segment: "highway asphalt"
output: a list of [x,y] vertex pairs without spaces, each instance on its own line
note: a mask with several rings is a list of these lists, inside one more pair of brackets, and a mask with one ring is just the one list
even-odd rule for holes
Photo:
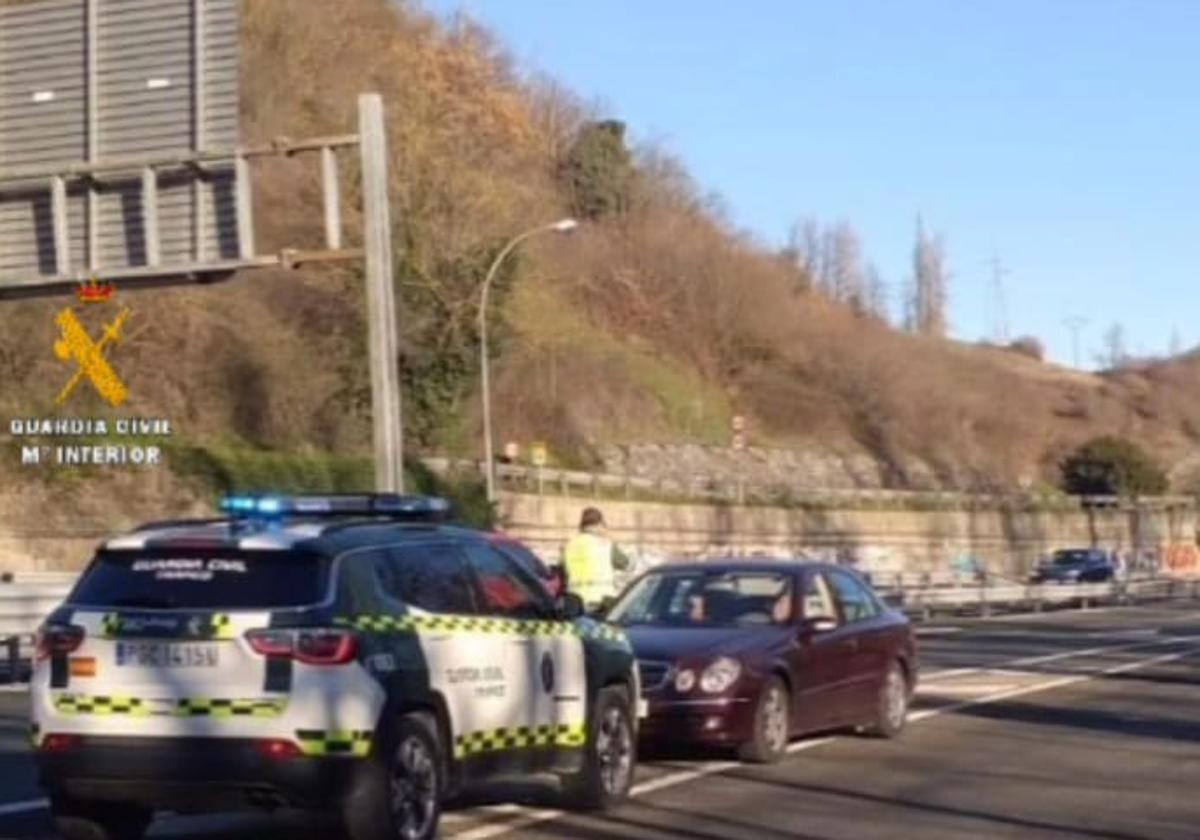
[[[678,754],[644,759],[632,802],[603,817],[561,813],[552,783],[533,782],[475,792],[443,819],[443,836],[455,840],[661,838],[703,840],[957,840],[961,838],[1112,838],[1116,840],[1198,840],[1200,823],[1200,604],[1177,603],[941,623],[920,628],[924,674],[908,730],[900,740],[888,742],[842,734],[793,742],[790,758],[774,767],[744,766],[723,755]],[[35,782],[25,735],[25,694],[0,692],[0,839],[53,837]],[[150,836],[180,840],[314,840],[332,837],[332,826],[300,814],[273,816],[161,817]]]

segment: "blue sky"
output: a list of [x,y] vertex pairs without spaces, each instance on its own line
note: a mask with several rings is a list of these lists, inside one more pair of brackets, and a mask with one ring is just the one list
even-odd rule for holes
[[780,245],[797,217],[851,221],[896,297],[909,269],[915,216],[945,235],[951,272],[951,318],[955,335],[969,339],[991,336],[996,317],[989,261],[994,249],[1004,262],[1009,334],[1036,334],[1058,361],[1071,362],[1071,340],[1063,320],[1072,314],[1089,319],[1081,338],[1085,366],[1110,323],[1122,323],[1131,353],[1164,353],[1174,328],[1188,347],[1200,341],[1195,284],[1200,258],[1200,6],[1196,0],[905,0],[741,0],[608,0],[584,3],[543,0],[433,0],[426,5],[440,14],[462,8],[497,32],[524,69],[546,71],[628,123],[634,139],[659,141],[681,157],[704,188],[723,195],[734,221],[770,245]]

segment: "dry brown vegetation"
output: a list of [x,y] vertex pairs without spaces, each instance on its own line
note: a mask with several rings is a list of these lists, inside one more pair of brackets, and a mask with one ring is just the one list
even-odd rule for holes
[[[1087,437],[1104,432],[1134,436],[1159,451],[1183,483],[1191,481],[1186,456],[1200,438],[1200,359],[1192,358],[1099,376],[1066,371],[1008,351],[900,333],[822,295],[789,263],[736,233],[667,153],[640,148],[625,211],[588,224],[570,240],[539,239],[525,248],[497,287],[497,419],[501,439],[548,440],[564,460],[587,460],[595,442],[687,439],[723,443],[732,411],[747,413],[757,443],[865,452],[877,459],[888,484],[1002,487],[1048,479],[1060,454]],[[442,24],[413,6],[378,0],[256,0],[245,5],[243,40],[243,139],[252,141],[354,130],[356,93],[377,89],[386,102],[410,440],[421,448],[475,454],[477,416],[473,357],[476,290],[491,257],[511,234],[568,213],[571,201],[560,180],[562,162],[582,124],[600,115],[549,79],[523,79],[490,35],[466,19]],[[119,357],[140,414],[170,416],[187,439],[286,450],[364,454],[370,446],[361,285],[357,270],[254,273],[219,287],[130,295],[138,323]],[[0,340],[0,408],[8,415],[43,415],[64,375],[51,353],[54,302],[6,305]],[[319,194],[314,169],[289,160],[267,169],[255,188],[260,240],[266,249],[319,240]],[[84,397],[72,413],[104,413]]]

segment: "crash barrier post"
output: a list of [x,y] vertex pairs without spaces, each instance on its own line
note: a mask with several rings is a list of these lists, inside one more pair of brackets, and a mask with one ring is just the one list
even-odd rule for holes
[[14,634],[1,639],[5,652],[4,659],[5,663],[3,683],[13,684],[23,681],[23,660],[21,654],[21,644],[27,638]]

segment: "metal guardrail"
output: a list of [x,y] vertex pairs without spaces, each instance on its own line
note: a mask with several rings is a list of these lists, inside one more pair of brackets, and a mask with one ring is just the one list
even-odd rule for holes
[[76,575],[70,572],[31,572],[5,575],[5,580],[0,583],[0,684],[24,681],[27,677],[28,665],[34,642],[34,632],[44,617],[65,599],[73,585]]
[[[1049,607],[1077,606],[1086,607],[1099,603],[1133,604],[1141,600],[1180,598],[1200,599],[1200,580],[1159,577],[1079,584],[1022,584],[1005,581],[964,582],[963,577],[948,573],[906,574],[875,580],[874,586],[891,606],[927,620],[937,613],[959,613],[970,610],[986,616],[999,608],[1015,611],[1027,610],[1037,612]],[[0,583],[0,683],[23,682],[27,677],[35,630],[44,617],[66,598],[74,581],[73,573],[33,573],[16,576],[16,581]]]
[[1200,599],[1200,580],[1159,577],[1127,580],[1120,579],[1101,583],[1032,584],[983,582],[966,585],[929,586],[916,589],[890,586],[884,581],[876,582],[876,589],[894,607],[927,620],[937,613],[977,610],[981,615],[988,616],[998,608],[1019,611],[1039,612],[1048,607],[1077,606],[1085,608],[1098,603],[1133,604],[1140,600],[1179,598]]
[[[1019,507],[1070,510],[1085,508],[1193,508],[1197,502],[1192,496],[1162,496],[1127,498],[1112,496],[1073,496],[1032,493],[1003,494],[963,492],[837,488],[815,489],[779,482],[738,481],[712,474],[696,473],[690,481],[557,468],[497,463],[496,480],[502,488],[541,495],[611,497],[632,499],[643,496],[741,504],[746,503],[825,507],[836,505],[862,505],[908,509],[957,509]],[[422,461],[430,470],[440,475],[484,475],[481,461],[426,456]]]

